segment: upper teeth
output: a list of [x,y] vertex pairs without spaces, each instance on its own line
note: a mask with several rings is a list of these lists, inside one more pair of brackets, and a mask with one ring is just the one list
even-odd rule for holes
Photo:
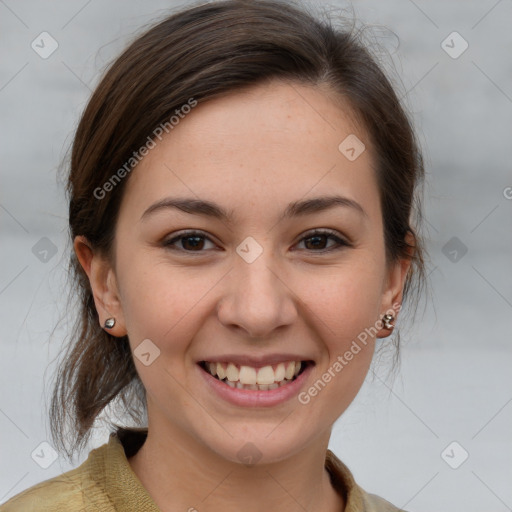
[[266,366],[258,368],[243,365],[238,368],[234,363],[215,363],[207,362],[206,367],[213,376],[217,376],[221,380],[226,379],[231,382],[237,382],[248,385],[269,385],[281,382],[286,379],[290,380],[299,373],[301,366],[301,361],[291,361],[284,363],[280,363],[274,366]]

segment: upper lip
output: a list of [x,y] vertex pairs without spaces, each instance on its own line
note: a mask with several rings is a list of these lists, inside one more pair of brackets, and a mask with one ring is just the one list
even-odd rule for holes
[[227,354],[220,356],[216,356],[206,357],[197,362],[205,361],[215,363],[233,363],[242,366],[247,366],[257,368],[268,366],[291,361],[312,361],[312,359],[301,355],[288,353],[288,354],[280,353],[282,354],[276,354],[256,356],[254,355]]

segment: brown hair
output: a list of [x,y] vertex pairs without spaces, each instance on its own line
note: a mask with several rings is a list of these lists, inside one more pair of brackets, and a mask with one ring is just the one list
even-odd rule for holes
[[[409,257],[406,233],[415,235],[415,248],[403,297],[421,289],[424,282],[423,246],[410,223],[412,213],[421,214],[416,190],[424,175],[421,153],[412,127],[390,82],[355,30],[341,30],[312,14],[282,1],[264,0],[227,0],[193,7],[167,17],[136,38],[108,69],[93,94],[80,120],[73,143],[67,189],[69,200],[69,220],[71,241],[80,234],[87,238],[94,250],[112,258],[111,250],[120,203],[127,177],[119,182],[100,200],[94,192],[111,178],[148,139],[149,135],[192,98],[200,103],[231,91],[273,79],[327,86],[350,105],[367,132],[374,153],[382,210],[388,261]],[[71,250],[70,267],[73,286],[70,294],[79,300],[79,314],[62,365],[57,375],[50,407],[51,430],[55,444],[69,456],[86,444],[95,421],[106,406],[117,401],[125,414],[140,423],[145,413],[145,391],[136,371],[127,337],[115,338],[101,328],[87,276]],[[67,450],[64,430],[69,420],[71,429],[71,451]]]

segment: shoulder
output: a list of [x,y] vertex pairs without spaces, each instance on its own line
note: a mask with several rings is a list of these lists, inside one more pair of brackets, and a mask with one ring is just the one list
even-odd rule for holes
[[[98,475],[92,463],[104,452],[104,446],[91,451],[87,460],[78,467],[62,474],[34,485],[16,495],[0,506],[0,512],[83,512],[89,509],[91,496],[97,498],[102,501],[101,475]],[[113,509],[99,507],[94,510],[108,511]]]
[[65,512],[76,512],[85,510],[82,488],[83,488],[83,479],[77,468],[73,470],[48,480],[39,483],[21,492],[2,505],[0,505],[0,512]]
[[328,450],[326,458],[326,467],[331,475],[331,479],[336,489],[344,496],[346,504],[345,512],[407,512],[393,505],[382,497],[367,492],[356,483],[353,475],[349,469],[332,451]]
[[111,512],[117,510],[144,510],[157,512],[158,510],[140,482],[132,471],[127,458],[137,451],[143,443],[147,434],[147,429],[128,429],[118,428],[116,432],[111,432],[107,443],[91,450],[86,460],[77,468],[37,484],[16,495],[0,507],[0,512]]
[[383,498],[374,494],[367,493],[363,489],[359,488],[364,502],[365,508],[363,509],[367,512],[407,512],[402,509],[398,508]]

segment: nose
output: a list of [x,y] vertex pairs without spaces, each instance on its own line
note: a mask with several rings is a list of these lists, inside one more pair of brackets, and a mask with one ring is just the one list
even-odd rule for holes
[[266,250],[262,255],[250,264],[238,257],[235,261],[233,270],[227,276],[226,292],[218,303],[217,314],[221,323],[227,327],[243,331],[248,336],[255,338],[269,338],[275,330],[281,329],[294,323],[298,315],[293,292],[284,274],[272,260],[272,256],[266,257]]

